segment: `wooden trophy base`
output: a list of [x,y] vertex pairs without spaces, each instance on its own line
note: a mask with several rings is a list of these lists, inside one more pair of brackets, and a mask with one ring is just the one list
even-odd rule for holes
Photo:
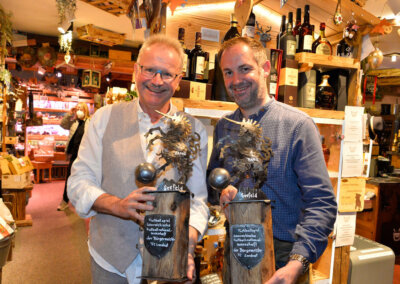
[[275,271],[275,266],[272,225],[271,206],[269,200],[249,200],[245,201],[234,201],[229,203],[230,221],[230,274],[232,284],[259,283],[264,283],[271,278]]
[[144,227],[144,239],[145,247],[143,255],[142,278],[151,280],[166,281],[182,282],[187,280],[188,242],[189,232],[190,198],[190,192],[168,191],[157,191],[148,193],[155,196],[155,200],[152,203],[155,210],[146,212]]

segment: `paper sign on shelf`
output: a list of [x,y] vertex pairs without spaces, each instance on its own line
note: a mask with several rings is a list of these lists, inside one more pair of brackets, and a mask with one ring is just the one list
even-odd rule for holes
[[338,247],[352,245],[354,242],[355,231],[356,221],[356,212],[346,213],[341,213],[339,212],[337,217],[336,224],[336,239],[335,246]]
[[362,107],[358,107],[346,106],[345,109],[345,130],[344,137],[345,141],[356,141],[361,142],[363,138],[363,134],[364,108]]
[[341,178],[340,193],[338,208],[339,212],[361,212],[364,208],[364,198],[365,192],[366,182],[364,178]]
[[362,142],[343,141],[343,156],[342,173],[342,177],[355,177],[362,176],[363,168],[363,146]]

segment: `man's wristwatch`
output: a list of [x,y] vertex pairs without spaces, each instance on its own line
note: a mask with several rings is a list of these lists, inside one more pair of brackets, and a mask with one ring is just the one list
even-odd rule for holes
[[309,267],[309,261],[304,256],[297,254],[293,254],[289,256],[290,261],[291,260],[295,260],[300,261],[303,267],[302,272],[302,274],[306,273],[308,271]]

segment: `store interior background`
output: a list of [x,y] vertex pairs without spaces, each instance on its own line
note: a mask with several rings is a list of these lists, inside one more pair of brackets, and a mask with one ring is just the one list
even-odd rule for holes
[[[230,26],[230,15],[233,10],[234,2],[223,0],[189,0],[184,9],[178,7],[173,15],[167,9],[167,17],[166,34],[174,38],[178,37],[178,27],[184,27],[186,31],[186,47],[191,50],[194,46],[195,33],[202,27],[219,30],[221,40]],[[12,12],[12,19],[13,27],[20,36],[44,37],[38,42],[45,42],[50,39],[57,40],[59,33],[57,29],[58,17],[55,0],[0,0],[0,4],[8,11]],[[311,23],[318,27],[320,22],[326,21],[327,25],[326,35],[333,45],[341,39],[343,26],[337,27],[331,22],[337,1],[289,0],[281,10],[278,1],[269,1],[265,0],[253,7],[257,20],[263,27],[272,26],[270,47],[275,46],[275,39],[279,30],[281,15],[307,4],[311,4]],[[36,229],[35,234],[46,231],[46,238],[52,235],[46,229],[63,230],[68,223],[73,224],[73,230],[67,229],[75,238],[84,237],[86,223],[75,216],[72,210],[61,216],[55,210],[59,200],[53,193],[47,197],[45,191],[53,190],[47,183],[38,192],[35,197],[35,188],[26,212],[32,211],[33,228],[22,228],[21,231]],[[137,55],[138,49],[144,38],[144,29],[133,30],[130,20],[124,15],[118,17],[78,0],[74,23],[74,40],[76,36],[76,28],[89,24],[93,24],[97,27],[125,35],[125,41],[123,45],[111,47],[112,49],[132,52],[133,58]],[[21,275],[16,276],[19,270],[18,265],[37,266],[44,270],[30,275],[37,275],[48,273],[42,266],[48,266],[57,261],[57,252],[52,252],[51,261],[39,261],[35,258],[29,257],[23,261],[18,258],[23,258],[33,253],[28,246],[34,244],[29,241],[30,235],[25,233],[24,240],[20,239],[15,248],[14,260],[3,268],[3,272],[5,283],[24,283]],[[378,42],[377,46],[381,49],[384,55],[397,53],[397,61],[393,63],[390,56],[385,56],[379,69],[400,69],[400,37],[399,26],[393,26],[393,32],[387,35],[379,35],[371,38],[371,42]],[[108,87],[114,87],[119,86],[129,88],[132,80],[133,66],[133,59],[131,64],[114,62],[113,66],[106,73],[102,72],[101,85],[101,94],[105,93]],[[396,15],[400,18],[400,4],[393,0],[367,0],[363,9],[379,18],[393,19]],[[62,251],[64,262],[73,265],[83,255],[85,241],[74,239],[72,247],[63,247]],[[400,100],[400,84],[396,85],[372,107],[374,112],[379,114],[381,104],[397,104]],[[105,70],[108,60],[89,60],[76,61],[76,68],[85,69],[93,66]],[[219,50],[220,43],[203,41],[203,49],[210,53],[210,70],[214,65],[214,55]],[[67,275],[78,273],[77,281],[83,281],[87,279],[82,271],[77,272],[72,269],[65,271],[62,265],[54,270]],[[29,78],[35,76],[39,82],[43,79],[36,71],[40,65],[36,64],[24,74],[18,73],[21,77]],[[48,226],[47,222],[42,222],[46,217],[44,210],[53,210],[51,220],[55,222],[50,227],[38,229],[34,227],[39,225]],[[201,119],[207,128],[210,143],[212,140],[213,122],[208,119]],[[77,74],[73,68],[62,68],[70,83],[72,77],[76,81]],[[47,204],[43,209],[38,205],[42,202],[40,198],[47,199]],[[365,108],[371,108],[372,104],[372,99],[366,99]],[[57,194],[61,198],[61,182],[57,183]],[[80,283],[66,281],[59,277],[57,283]],[[105,75],[112,74],[110,83],[106,81]],[[398,273],[393,283],[400,283],[400,277]],[[62,246],[62,240],[59,244],[51,242],[55,250],[57,245]],[[65,253],[72,249],[77,249],[77,253]],[[83,262],[82,267],[87,268],[88,262]],[[352,12],[344,10],[343,14],[348,15]],[[43,239],[38,241],[43,242],[43,248],[47,245]],[[58,59],[56,64],[60,64],[62,60]],[[35,213],[38,218],[35,224]],[[46,284],[49,278],[44,277]],[[6,271],[12,265],[12,270]],[[39,254],[44,257],[46,253]]]

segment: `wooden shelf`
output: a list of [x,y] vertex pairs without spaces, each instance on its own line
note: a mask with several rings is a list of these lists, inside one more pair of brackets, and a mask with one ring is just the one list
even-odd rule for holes
[[57,141],[67,141],[68,139],[68,137],[67,136],[51,135],[43,134],[45,135],[37,134],[28,134],[27,136],[28,140],[42,140],[47,136],[53,136],[56,142]]
[[54,109],[44,108],[34,108],[34,111],[47,112],[69,112],[69,110]]
[[345,69],[353,69],[358,70],[360,67],[360,63],[358,59],[348,58],[344,57],[332,56],[316,54],[312,53],[303,52],[301,53],[297,53],[295,56],[296,61],[301,65],[299,72],[307,71],[313,68],[334,69],[338,68]]
[[[173,103],[178,109],[182,111],[184,110],[193,116],[211,118],[217,118],[221,117],[224,113],[235,110],[237,109],[237,105],[232,102],[217,101],[203,100],[196,100],[180,98],[172,98]],[[306,113],[312,117],[321,118],[331,119],[335,119],[344,120],[344,111],[323,110],[319,109],[299,108],[298,109]]]
[[47,120],[43,119],[43,124],[46,125],[60,125],[62,119],[49,119]]

